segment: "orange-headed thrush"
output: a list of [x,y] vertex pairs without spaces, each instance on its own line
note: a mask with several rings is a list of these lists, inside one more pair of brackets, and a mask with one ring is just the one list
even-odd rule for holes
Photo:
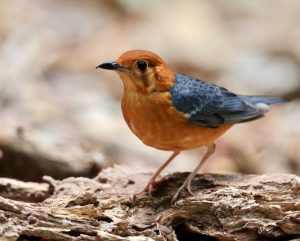
[[151,52],[142,50],[129,50],[121,55],[117,60],[103,63],[96,67],[116,71],[122,80],[124,87],[124,92],[122,100],[122,107],[123,115],[131,131],[145,144],[161,150],[174,151],[170,157],[153,175],[146,186],[136,194],[142,193],[148,190],[155,184],[155,180],[164,168],[182,151],[203,146],[207,146],[207,152],[193,172],[189,176],[174,196],[175,200],[180,193],[185,187],[192,195],[191,182],[203,164],[215,150],[215,140],[228,130],[234,124],[249,121],[262,117],[269,109],[269,105],[285,102],[281,97],[238,95],[225,88],[199,80],[183,74],[173,72],[165,62],[157,55]]

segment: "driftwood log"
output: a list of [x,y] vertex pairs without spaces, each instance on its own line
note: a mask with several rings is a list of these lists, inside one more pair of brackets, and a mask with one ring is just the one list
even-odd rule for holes
[[45,183],[26,183],[9,179],[0,178],[0,240],[14,241],[44,240],[74,241],[81,240],[94,241],[98,240],[115,241],[192,240],[300,240],[300,178],[294,175],[282,174],[252,175],[233,175],[199,174],[193,182],[194,196],[190,196],[184,192],[172,207],[171,199],[177,189],[186,177],[188,173],[177,173],[169,175],[152,191],[151,195],[145,194],[132,199],[130,193],[142,186],[148,178],[149,174],[130,173],[119,167],[104,169],[96,178],[92,179],[80,177],[69,178],[59,181],[48,177],[44,177]]

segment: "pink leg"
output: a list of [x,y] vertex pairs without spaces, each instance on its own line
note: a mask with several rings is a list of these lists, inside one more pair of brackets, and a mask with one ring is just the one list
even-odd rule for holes
[[179,195],[182,191],[183,189],[187,188],[188,192],[192,195],[193,195],[193,193],[191,189],[191,183],[194,178],[201,168],[202,166],[205,162],[215,151],[216,145],[214,144],[210,145],[209,145],[206,153],[202,159],[192,173],[190,174],[189,175],[185,181],[182,185],[177,191],[172,200],[172,203],[174,203],[177,199]]
[[152,176],[146,185],[139,191],[134,193],[134,195],[139,195],[144,193],[145,192],[149,191],[155,184],[155,180],[159,175],[166,167],[180,152],[178,151],[174,151],[173,153],[167,160]]

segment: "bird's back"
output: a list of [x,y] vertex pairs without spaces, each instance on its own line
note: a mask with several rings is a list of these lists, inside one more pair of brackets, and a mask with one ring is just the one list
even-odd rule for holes
[[233,124],[252,120],[263,116],[263,114],[269,111],[269,105],[285,102],[286,100],[280,97],[260,96],[248,96],[238,95],[222,87],[212,84],[181,74],[176,73],[176,80],[170,91],[172,98],[172,102],[176,109],[184,113],[187,117],[190,123],[196,124],[209,127],[217,127],[223,124]]

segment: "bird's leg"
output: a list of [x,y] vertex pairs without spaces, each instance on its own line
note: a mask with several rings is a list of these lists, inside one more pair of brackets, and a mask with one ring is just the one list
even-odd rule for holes
[[213,144],[209,146],[206,153],[198,165],[190,175],[188,176],[187,181],[187,189],[192,196],[193,194],[193,193],[191,189],[191,183],[194,178],[201,168],[206,161],[215,151],[216,146],[217,145]]
[[206,153],[197,166],[192,173],[191,172],[185,181],[182,185],[177,191],[175,195],[173,196],[172,203],[174,203],[177,199],[179,195],[185,187],[192,196],[193,194],[193,193],[191,189],[191,183],[195,176],[201,168],[202,166],[205,162],[215,151],[216,146],[213,142],[213,144],[209,145]]
[[138,195],[148,191],[155,185],[155,180],[159,175],[166,167],[180,152],[178,151],[174,151],[173,153],[167,160],[152,176],[146,185],[139,191],[134,193],[134,195]]

